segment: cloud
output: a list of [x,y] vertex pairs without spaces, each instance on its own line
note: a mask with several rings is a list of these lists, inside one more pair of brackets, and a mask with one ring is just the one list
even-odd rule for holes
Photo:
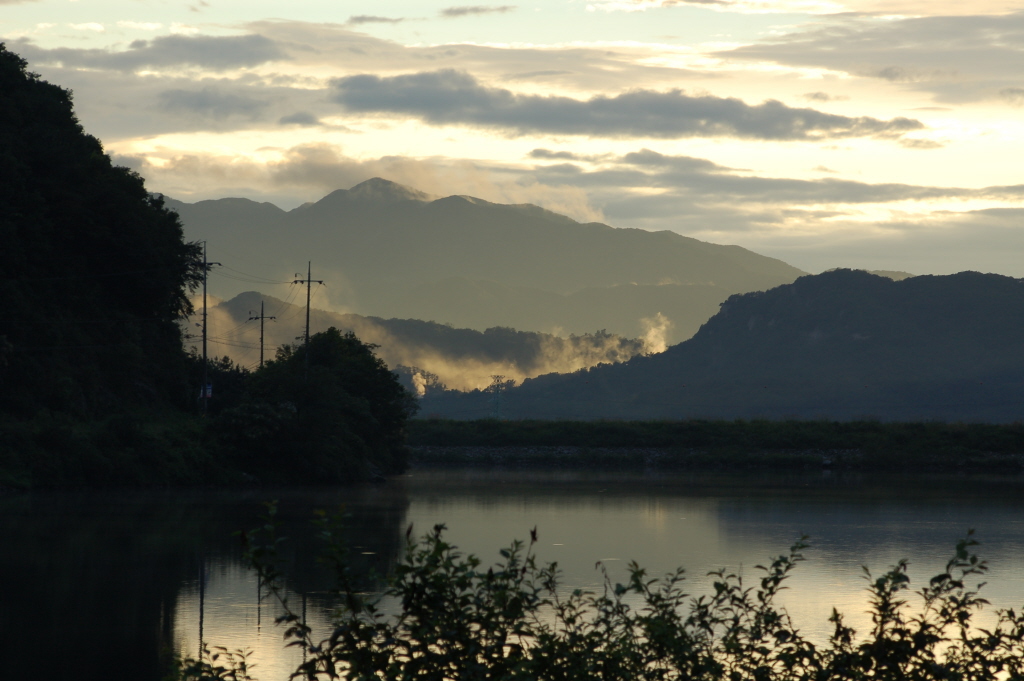
[[946,145],[942,143],[934,140],[910,138],[904,138],[899,141],[900,146],[909,149],[929,150],[942,148]]
[[404,18],[393,18],[370,15],[357,15],[349,17],[347,24],[358,25],[376,23],[389,23],[393,24],[403,22]]
[[559,76],[572,75],[573,72],[564,70],[540,70],[528,72],[508,74],[501,79],[508,81],[531,80],[554,77]]
[[1012,106],[1020,106],[1024,105],[1024,88],[1015,87],[1011,88],[1005,88],[999,91],[999,97]]
[[758,105],[749,105],[739,99],[708,95],[690,96],[679,90],[664,92],[637,89],[612,97],[600,95],[585,101],[565,97],[517,94],[509,90],[485,86],[468,73],[449,69],[390,77],[363,74],[333,80],[334,100],[351,112],[412,115],[434,125],[459,124],[502,129],[521,134],[532,133],[567,134],[615,137],[647,137],[673,139],[692,137],[729,137],[769,140],[811,140],[852,137],[899,137],[904,133],[925,127],[918,121],[902,117],[886,121],[868,117],[847,117],[805,108],[792,108],[772,99]]
[[830,95],[829,93],[819,91],[804,94],[802,98],[812,101],[819,102],[842,101],[846,101],[850,97]]
[[[690,6],[729,12],[756,14],[783,13],[819,14],[860,13],[893,16],[921,15],[926,16],[949,15],[961,15],[965,12],[962,0],[600,0],[587,5],[588,10],[635,12],[683,6]],[[976,0],[971,3],[971,11],[981,14],[1002,14],[1013,11],[1020,5],[1012,0]]]
[[[869,183],[833,178],[806,180],[745,175],[707,160],[685,156],[666,155],[647,149],[620,156],[618,167],[590,172],[575,181],[578,186],[637,188],[661,188],[667,190],[662,198],[675,197],[707,204],[733,204],[738,203],[810,205],[833,204],[868,204],[945,199],[984,199],[1019,201],[1024,199],[1024,185],[998,186],[981,188],[935,187],[894,183]],[[544,180],[539,170],[535,170],[539,180]]]
[[308,112],[296,112],[296,113],[280,117],[278,123],[282,125],[313,126],[320,125],[320,120],[315,116]]
[[282,151],[278,160],[257,160],[244,156],[222,155],[202,152],[159,154],[152,157],[118,156],[117,162],[137,170],[145,177],[150,189],[184,200],[241,196],[274,201],[290,206],[317,199],[338,188],[350,187],[373,177],[383,177],[437,196],[469,195],[498,203],[532,203],[584,222],[603,221],[604,215],[591,204],[584,189],[560,183],[542,183],[504,168],[489,168],[465,161],[388,156],[375,159],[355,159],[345,155],[340,147],[328,144],[302,144]]
[[476,5],[472,6],[456,6],[443,9],[439,12],[441,16],[447,18],[457,18],[466,16],[481,15],[499,13],[508,13],[516,10],[518,6],[510,5],[493,6],[481,5]]
[[92,22],[86,22],[88,23],[69,24],[70,27],[77,30],[81,30],[97,32],[105,32],[105,28],[103,24]]
[[144,30],[149,31],[158,30],[163,27],[163,24],[156,22],[119,21],[118,20],[117,27],[136,30]]
[[576,160],[582,157],[573,152],[565,151],[554,151],[542,148],[538,148],[533,150],[529,153],[529,157],[538,159],[553,160],[557,159],[570,160]]
[[168,111],[221,120],[234,116],[239,116],[253,120],[257,119],[269,103],[267,101],[223,91],[216,86],[208,86],[198,90],[173,89],[161,92],[158,98],[159,106]]
[[1000,16],[975,15],[916,17],[881,21],[872,16],[840,15],[765,41],[715,53],[720,58],[735,62],[777,63],[791,67],[825,69],[860,77],[880,79],[902,88],[928,92],[943,104],[991,100],[999,91],[1021,87],[1019,64],[1024,36],[1024,11]]
[[[246,30],[267,37],[289,53],[289,67],[318,73],[391,75],[433,69],[456,68],[468,71],[484,81],[533,81],[556,87],[563,94],[576,90],[589,94],[645,87],[658,88],[674,87],[685,78],[688,82],[715,80],[723,76],[719,73],[652,60],[652,48],[641,44],[590,45],[562,44],[550,46],[495,45],[473,44],[406,45],[372,36],[343,25],[278,20],[254,22],[245,25]],[[665,56],[665,46],[658,46],[655,53],[659,58]]]
[[190,66],[216,70],[224,70],[257,66],[268,62],[288,59],[286,53],[276,42],[259,35],[249,34],[238,36],[201,36],[171,35],[132,42],[127,50],[64,48],[44,49],[24,40],[17,42],[17,51],[34,65],[60,65],[71,68],[105,69],[121,71],[131,71],[147,68],[164,68]]

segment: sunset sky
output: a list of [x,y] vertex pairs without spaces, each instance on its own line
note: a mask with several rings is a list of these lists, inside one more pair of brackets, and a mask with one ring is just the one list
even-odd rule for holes
[[187,201],[240,195],[290,208],[377,175],[438,195],[467,194],[498,202],[532,202],[583,220],[654,230],[672,230],[707,241],[740,245],[814,272],[838,266],[943,274],[969,269],[1024,276],[1024,2],[924,0],[607,0],[549,0],[539,3],[464,5],[427,1],[99,0],[0,1],[0,38],[47,80],[73,89],[78,116],[118,162],[142,173],[150,189]]

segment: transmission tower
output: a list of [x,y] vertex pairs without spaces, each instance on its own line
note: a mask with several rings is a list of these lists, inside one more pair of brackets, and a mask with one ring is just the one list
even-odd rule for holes
[[505,386],[505,375],[491,375],[492,382],[489,388],[492,393],[492,418],[500,421],[501,415],[500,402],[501,398],[501,394]]

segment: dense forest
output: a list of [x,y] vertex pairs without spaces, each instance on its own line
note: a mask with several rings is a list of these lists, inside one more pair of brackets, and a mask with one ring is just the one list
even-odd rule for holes
[[[339,482],[399,470],[404,464],[402,426],[416,405],[368,344],[330,329],[315,336],[308,349],[286,347],[262,371],[251,374],[227,362],[211,363],[210,371],[226,390],[207,410],[198,408],[203,360],[183,350],[181,322],[193,311],[189,296],[202,281],[205,266],[200,244],[186,242],[178,216],[147,190],[140,175],[113,164],[97,139],[85,133],[74,114],[71,93],[28,71],[27,63],[0,44],[0,293],[6,307],[0,318],[0,485],[208,483],[262,478],[311,482]],[[252,424],[252,411],[275,416],[262,422],[261,439],[249,431],[226,435],[229,421]],[[296,455],[270,457],[264,451],[271,443]]]
[[0,319],[0,405],[5,414],[28,415],[44,410],[92,416],[120,409],[125,402],[155,406],[184,403],[189,393],[177,319],[192,310],[187,295],[201,279],[201,256],[197,245],[185,243],[179,219],[146,191],[141,176],[113,165],[97,139],[85,133],[73,113],[71,93],[28,72],[26,63],[16,55],[0,47],[0,229],[0,293],[6,308]]

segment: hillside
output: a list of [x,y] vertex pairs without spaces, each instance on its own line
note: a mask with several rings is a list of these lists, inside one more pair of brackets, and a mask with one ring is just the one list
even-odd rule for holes
[[0,45],[0,297],[5,303],[0,326],[0,414],[32,417],[41,413],[107,415],[131,406],[161,409],[169,404],[190,404],[187,366],[176,321],[190,309],[187,293],[200,279],[199,248],[185,242],[177,215],[165,209],[161,200],[147,193],[141,177],[127,169],[114,166],[97,139],[85,133],[74,114],[71,93],[28,72],[26,62]]
[[[539,377],[504,395],[504,413],[512,417],[721,418],[879,418],[885,420],[925,419],[1015,421],[1024,411],[1024,319],[1017,313],[1024,308],[1024,282],[1009,277],[968,272],[947,276],[919,276],[896,281],[859,271],[839,270],[802,278],[766,292],[732,296],[692,339],[655,356],[568,375]],[[474,408],[486,416],[486,405],[472,405],[473,395],[450,395],[424,402],[424,413],[469,413]]]
[[[332,326],[344,331],[352,331],[363,341],[378,346],[376,354],[401,375],[409,388],[422,392],[429,386],[466,390],[485,387],[490,384],[492,375],[500,374],[517,381],[552,372],[570,372],[604,363],[621,362],[651,350],[642,339],[629,339],[604,333],[579,335],[566,338],[535,332],[518,331],[505,327],[492,327],[482,332],[412,319],[385,319],[352,314],[340,314],[313,308],[310,317],[312,333],[316,333]],[[271,360],[279,346],[294,343],[304,323],[305,308],[254,292],[247,292],[209,307],[211,354],[226,355],[244,366],[253,366],[259,358],[259,321],[248,321],[265,304],[265,315],[278,318],[265,322],[265,357]]]
[[214,277],[215,294],[226,299],[244,291],[261,278],[263,293],[278,294],[270,282],[290,282],[312,259],[314,277],[328,282],[328,306],[365,315],[428,319],[482,330],[494,326],[514,326],[531,330],[583,333],[600,329],[631,337],[645,335],[660,312],[671,325],[666,341],[671,343],[690,336],[730,294],[758,290],[793,281],[802,272],[782,262],[737,247],[710,244],[673,233],[614,228],[600,223],[582,223],[532,205],[501,205],[466,196],[435,198],[377,177],[287,212],[269,204],[234,198],[188,203],[167,199],[167,204],[180,214],[189,238],[208,241],[210,257],[255,276],[246,282]]

